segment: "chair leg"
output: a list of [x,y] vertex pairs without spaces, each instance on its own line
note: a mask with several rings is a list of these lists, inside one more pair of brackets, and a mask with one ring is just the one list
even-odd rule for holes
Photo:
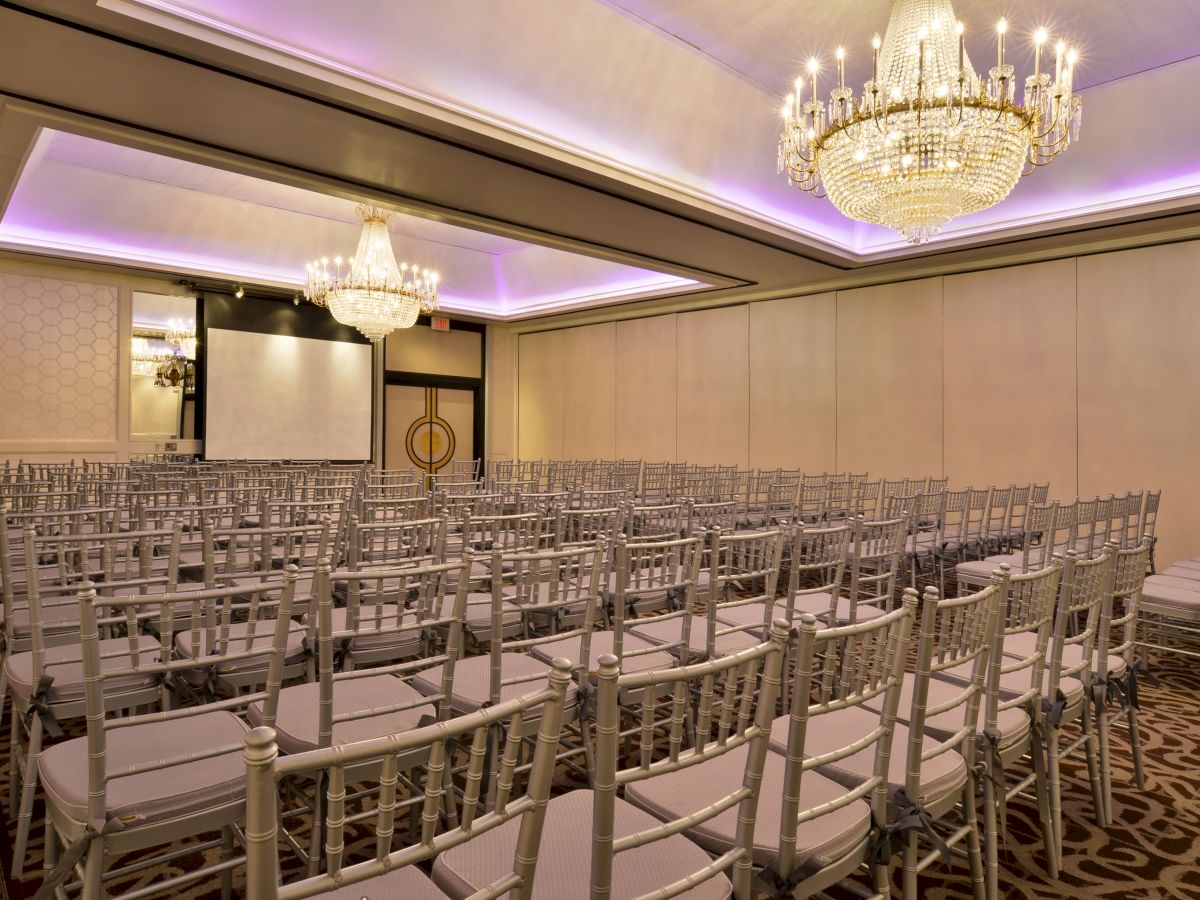
[[1110,727],[1108,712],[1103,700],[1094,702],[1095,714],[1095,726],[1098,736],[1100,778],[1103,801],[1104,821],[1106,825],[1111,825],[1113,819],[1112,804],[1112,777],[1109,739]]
[[100,900],[101,896],[104,852],[104,840],[103,836],[97,836],[91,843],[88,848],[84,870],[83,886],[80,900]]
[[978,900],[985,900],[986,892],[977,809],[976,791],[978,782],[977,777],[971,772],[964,787],[962,800],[964,821],[969,830],[967,835],[968,845],[968,857],[974,897]]
[[8,814],[10,819],[16,817],[18,809],[18,801],[20,786],[19,767],[16,763],[19,759],[19,739],[21,723],[21,717],[14,702],[10,717],[9,778]]
[[903,870],[903,895],[906,899],[919,897],[918,888],[918,833],[914,830],[905,831],[902,862]]
[[[1103,787],[1100,755],[1097,738],[1092,719],[1085,704],[1080,713],[1081,724],[1085,740],[1084,746],[1097,825],[1102,828],[1106,828],[1109,822],[1107,813],[1106,798]],[[1060,848],[1060,866],[1062,860]]]
[[1030,747],[1030,754],[1035,776],[1035,786],[1043,835],[1043,845],[1047,871],[1051,878],[1057,878],[1059,873],[1054,837],[1053,822],[1051,811],[1046,761],[1041,744],[1035,737]]
[[322,858],[322,846],[324,835],[324,807],[325,795],[323,773],[318,773],[314,780],[313,790],[312,829],[310,836],[307,866],[307,877],[313,877],[319,874]]
[[998,798],[996,792],[997,782],[1004,789],[1004,771],[994,764],[990,758],[987,762],[983,782],[985,894],[989,900],[999,900],[998,884]]
[[[222,838],[220,858],[223,862],[233,858],[235,839],[232,827],[226,826],[222,831]],[[221,900],[231,900],[233,887],[233,870],[224,870],[221,875],[220,894]]]
[[[12,876],[19,879],[24,869],[25,856],[31,825],[33,808],[37,785],[37,765],[42,743],[42,723],[39,716],[34,715],[31,721],[22,775],[19,809],[17,820],[17,830],[13,848]],[[15,771],[16,765],[15,758],[12,764]]]
[[1047,824],[1050,830],[1050,852],[1048,872],[1056,879],[1061,869],[1062,814],[1061,803],[1061,762],[1059,752],[1059,728],[1047,727],[1044,752],[1047,766],[1047,776],[1046,793],[1049,805],[1050,818]]

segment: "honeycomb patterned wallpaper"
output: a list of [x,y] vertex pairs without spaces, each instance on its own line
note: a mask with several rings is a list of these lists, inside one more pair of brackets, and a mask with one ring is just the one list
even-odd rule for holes
[[117,439],[118,349],[118,290],[115,286],[0,273],[0,435],[7,439],[68,440],[113,440]]

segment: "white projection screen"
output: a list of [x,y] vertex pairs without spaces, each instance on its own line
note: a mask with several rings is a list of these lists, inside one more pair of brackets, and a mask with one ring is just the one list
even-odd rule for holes
[[355,460],[369,458],[371,451],[372,397],[372,358],[370,345],[210,328],[206,330],[205,421],[205,456],[209,459],[312,459]]

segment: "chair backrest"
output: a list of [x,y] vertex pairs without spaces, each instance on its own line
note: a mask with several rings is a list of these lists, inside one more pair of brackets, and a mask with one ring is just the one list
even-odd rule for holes
[[622,507],[581,506],[577,508],[560,507],[554,511],[554,549],[563,549],[568,546],[578,544],[594,544],[598,539],[610,547],[614,544],[619,533],[624,519],[624,511]]
[[900,560],[904,551],[908,528],[908,518],[869,522],[860,519],[856,522],[850,563],[849,587],[846,595],[850,601],[850,621],[856,621],[857,604],[863,603],[890,610],[896,591],[896,581]]
[[788,583],[785,597],[786,621],[794,623],[796,598],[805,594],[828,593],[834,609],[843,589],[844,576],[857,522],[853,521],[834,526],[819,528],[801,525],[795,528],[787,545],[789,552],[786,562],[788,573]]
[[448,523],[445,516],[410,520],[380,520],[363,522],[354,515],[350,516],[347,564],[352,570],[365,567],[438,564],[445,560]]
[[688,535],[695,535],[715,528],[730,533],[738,528],[740,505],[736,499],[700,501],[691,500],[687,502],[686,522],[684,532]]
[[[808,860],[796,858],[797,830],[802,823],[866,799],[877,822],[887,821],[889,755],[908,643],[916,602],[916,595],[908,595],[900,607],[880,617],[852,625],[819,629],[816,618],[806,614],[800,618],[794,656],[794,678],[791,685],[779,851],[775,871],[782,880],[791,879]],[[803,775],[820,764],[824,766],[863,752],[874,754],[872,776],[835,798],[822,797],[823,802],[807,808],[801,805]],[[841,709],[862,708],[873,701],[882,705],[878,726],[865,735],[856,733],[842,746],[824,748],[818,757],[805,756],[806,735],[823,727],[822,717]],[[846,855],[865,854],[872,837],[865,835],[858,847]]]
[[1101,617],[1101,625],[1096,642],[1097,673],[1103,677],[1107,674],[1109,657],[1120,657],[1125,661],[1127,669],[1136,665],[1137,623],[1142,591],[1148,569],[1153,541],[1148,537],[1137,547],[1114,550],[1112,588]]
[[[929,798],[922,796],[920,775],[924,764],[948,751],[960,753],[969,771],[974,765],[977,729],[987,671],[987,664],[1000,603],[1007,589],[1006,576],[998,576],[980,591],[956,598],[940,598],[935,587],[926,588],[921,604],[920,627],[913,678],[912,705],[907,717],[909,724],[909,745],[895,750],[907,753],[905,792],[910,799],[922,804]],[[928,697],[929,679],[944,671],[963,672],[969,666],[969,680],[955,696],[930,706]],[[961,720],[958,728],[949,738],[939,741],[935,749],[927,750],[925,739],[925,721],[933,717],[953,721],[956,714]],[[916,594],[910,587],[905,595]]]
[[[1058,559],[1045,568],[1034,572],[1011,575],[1008,565],[1001,565],[998,571],[999,577],[1007,580],[1007,594],[1001,599],[989,655],[984,711],[984,732],[990,740],[999,740],[998,716],[1010,709],[1031,709],[1042,696],[1046,662],[1062,568]],[[1029,634],[1034,638],[1022,651],[1005,645],[1005,637],[1018,634]]]
[[[1053,702],[1059,691],[1062,679],[1069,677],[1079,680],[1085,688],[1090,688],[1095,645],[1103,608],[1110,607],[1115,556],[1112,547],[1106,547],[1100,555],[1090,559],[1083,558],[1074,551],[1068,551],[1064,562],[1053,632],[1047,663],[1047,699]],[[1079,648],[1079,654],[1066,655],[1067,647]]]
[[[713,818],[735,805],[740,809],[735,851],[688,877],[689,884],[699,884],[732,869],[736,896],[750,896],[754,823],[769,734],[779,690],[787,630],[781,622],[774,626],[768,641],[725,656],[671,669],[621,674],[615,656],[601,657],[598,677],[591,882],[592,897],[611,897],[614,857],[619,853],[645,846]],[[614,834],[617,791],[624,786],[673,771],[693,768],[695,777],[704,778],[704,764],[749,744],[743,782],[734,792],[688,815],[616,840]],[[621,697],[641,695],[636,764],[621,768]],[[655,715],[656,705],[668,696],[669,720],[666,724]],[[688,708],[696,696],[690,745],[686,752]],[[668,735],[665,743],[658,739],[664,724]]]
[[[245,737],[248,895],[260,900],[311,897],[424,861],[515,819],[521,821],[512,870],[490,886],[489,897],[504,894],[523,900],[531,896],[542,829],[552,781],[570,669],[568,661],[556,659],[546,687],[460,717],[426,727],[361,742],[280,756],[272,728],[259,727]],[[281,887],[278,845],[280,783],[287,777],[324,774],[327,785],[324,860],[324,872]],[[347,770],[377,771],[378,799],[374,812],[376,841],[373,859],[348,864],[344,851]],[[457,824],[439,831],[441,806],[447,790],[454,790],[447,773],[456,745],[473,748],[466,770],[462,812]],[[488,742],[503,731],[496,783],[497,797],[488,812],[478,813]],[[399,788],[398,758],[428,758],[415,798],[405,799]],[[393,849],[397,811],[419,807],[420,838],[402,849]],[[512,793],[525,738],[525,722],[539,720],[534,750],[522,795]]]
[[655,505],[634,505],[626,508],[625,534],[631,538],[640,541],[672,540],[682,536],[686,511],[686,504],[680,502]]
[[[726,533],[717,528],[707,532],[707,567],[709,571],[706,611],[706,659],[718,655],[716,637],[740,631],[768,634],[772,622],[783,548],[790,529],[779,527],[774,529],[747,533]],[[718,610],[759,604],[765,612],[762,622],[735,626],[718,625]]]

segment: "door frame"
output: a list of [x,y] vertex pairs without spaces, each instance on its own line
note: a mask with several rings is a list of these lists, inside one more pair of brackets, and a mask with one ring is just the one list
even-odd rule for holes
[[483,379],[459,376],[432,375],[432,374],[389,370],[384,373],[383,409],[384,420],[383,437],[383,461],[386,465],[387,453],[387,386],[407,386],[423,388],[439,388],[471,391],[473,395],[473,459],[482,459],[486,416],[484,412],[484,390]]

